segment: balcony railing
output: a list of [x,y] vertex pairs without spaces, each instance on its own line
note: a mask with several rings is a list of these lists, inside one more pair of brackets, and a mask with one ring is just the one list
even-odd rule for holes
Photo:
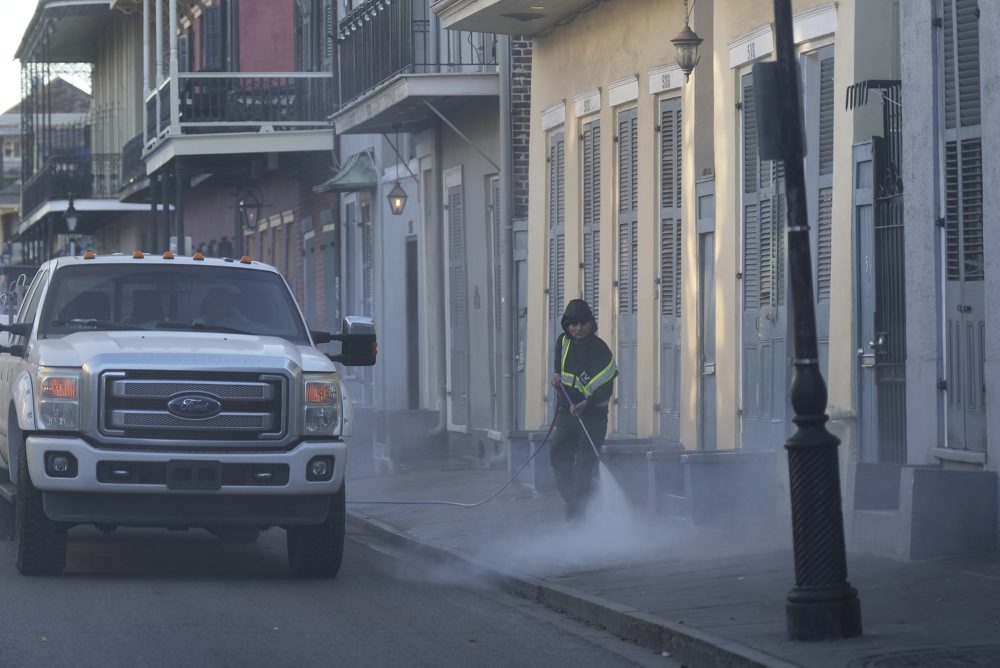
[[440,30],[437,35],[432,35],[429,3],[408,1],[387,3],[370,0],[351,11],[341,22],[339,27],[342,38],[340,72],[340,96],[342,108],[395,76],[403,74],[497,72],[497,37],[492,33]]
[[142,132],[128,141],[122,149],[121,160],[120,185],[123,187],[128,184],[138,181],[144,178],[147,174],[145,161],[142,159],[143,137]]
[[[177,124],[182,134],[234,132],[257,132],[265,127],[275,131],[327,127],[333,103],[331,74],[322,72],[306,72],[286,73],[192,72],[178,74],[179,85],[177,97]],[[172,118],[173,82],[168,78],[146,100],[146,140],[150,143],[170,129]]]
[[22,188],[22,219],[27,218],[46,202],[52,200],[67,200],[71,194],[75,199],[117,199],[118,186],[121,158],[120,154],[95,154],[91,156],[63,156],[53,157],[46,161],[42,167]]

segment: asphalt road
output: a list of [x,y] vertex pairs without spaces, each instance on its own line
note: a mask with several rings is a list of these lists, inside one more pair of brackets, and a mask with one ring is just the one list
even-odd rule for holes
[[[11,539],[0,538],[0,666],[140,667],[145,666],[478,666],[676,666],[670,660],[475,581],[472,577],[436,568],[388,550],[365,536],[350,536],[341,573],[335,580],[295,580],[287,574],[284,531],[272,528],[252,543],[225,542],[202,531],[121,530],[106,536],[88,526],[72,529],[66,574],[53,578],[28,578],[17,575]],[[9,507],[0,501],[0,529],[9,529]]]

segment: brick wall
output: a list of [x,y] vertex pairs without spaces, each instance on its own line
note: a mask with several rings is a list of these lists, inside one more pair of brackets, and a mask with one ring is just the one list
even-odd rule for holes
[[511,115],[513,163],[512,189],[513,195],[512,219],[516,220],[528,218],[528,181],[530,121],[530,103],[532,44],[530,39],[522,37],[513,37],[511,41],[511,58],[512,62],[511,83]]

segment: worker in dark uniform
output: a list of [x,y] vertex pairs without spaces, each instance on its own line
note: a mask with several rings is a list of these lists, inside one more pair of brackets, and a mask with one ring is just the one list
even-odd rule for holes
[[569,520],[581,520],[590,496],[597,453],[581,427],[582,422],[598,450],[606,437],[608,422],[608,407],[612,394],[614,378],[618,375],[617,365],[610,349],[604,341],[596,335],[597,326],[591,309],[585,300],[576,299],[569,301],[561,321],[563,331],[555,341],[555,370],[550,383],[556,388],[557,406],[556,434],[551,449],[551,462],[557,487],[567,505],[566,514]]

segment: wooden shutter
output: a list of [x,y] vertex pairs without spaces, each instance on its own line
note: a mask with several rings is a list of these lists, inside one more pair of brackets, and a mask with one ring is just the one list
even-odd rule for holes
[[619,113],[618,128],[618,191],[619,236],[618,243],[619,262],[618,271],[619,313],[635,313],[637,296],[637,242],[638,176],[638,155],[637,138],[638,130],[637,113],[635,109]]
[[818,205],[817,210],[817,269],[816,296],[819,301],[829,301],[831,290],[832,250],[832,224],[834,120],[834,60],[832,52],[826,57],[822,57],[819,66],[819,152],[817,190]]
[[363,316],[373,317],[374,250],[373,231],[370,213],[370,205],[362,202],[361,209],[361,224],[362,262],[362,298]]
[[599,121],[595,120],[584,125],[582,141],[583,218],[583,261],[584,299],[590,304],[595,316],[599,317],[600,232],[601,178],[600,131]]
[[207,71],[222,71],[224,59],[224,34],[222,22],[222,7],[217,4],[203,8],[202,19],[202,70]]
[[681,182],[682,166],[681,155],[682,133],[680,98],[661,101],[659,126],[660,130],[660,203],[661,212],[660,249],[660,267],[661,317],[679,317],[681,313],[681,248],[682,230],[681,207]]
[[981,112],[978,13],[977,0],[945,0],[943,15],[944,43],[944,91],[945,103],[946,267],[948,279],[980,281],[984,279],[984,259],[982,197]]
[[744,243],[743,262],[743,310],[756,310],[759,304],[760,284],[760,231],[757,196],[758,190],[758,150],[755,103],[752,77],[748,74],[742,78],[743,152]]
[[449,345],[450,363],[450,381],[451,423],[458,425],[467,424],[468,403],[467,398],[467,333],[466,320],[467,316],[466,267],[462,185],[448,187],[447,202],[449,272],[448,281],[450,337]]
[[564,306],[565,242],[564,232],[565,218],[565,139],[563,131],[550,136],[549,161],[549,290],[550,316],[558,324]]

